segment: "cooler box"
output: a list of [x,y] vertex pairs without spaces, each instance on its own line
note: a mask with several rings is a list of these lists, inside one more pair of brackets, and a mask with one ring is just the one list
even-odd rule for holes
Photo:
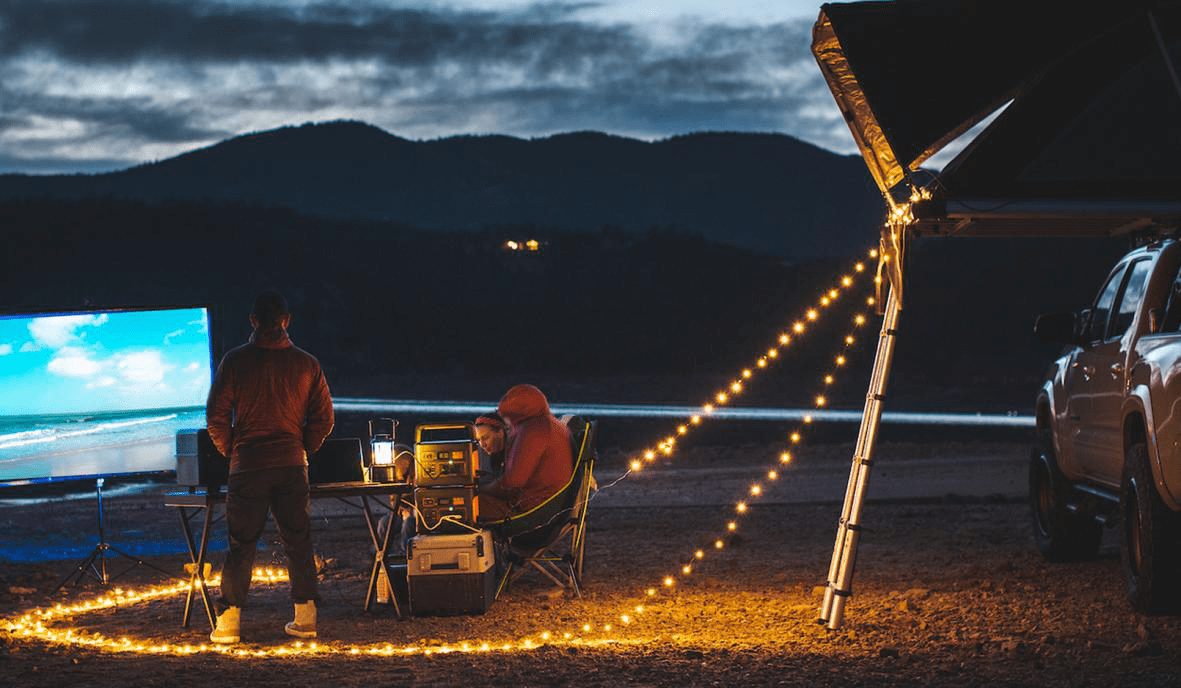
[[490,607],[495,597],[496,580],[492,536],[488,530],[463,534],[423,534],[410,539],[407,550],[407,567],[410,613],[415,616],[481,614]]

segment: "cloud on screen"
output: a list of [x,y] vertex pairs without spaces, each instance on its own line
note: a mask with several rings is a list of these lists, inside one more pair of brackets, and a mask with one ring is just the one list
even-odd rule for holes
[[90,378],[100,373],[104,368],[104,364],[92,358],[92,353],[82,348],[70,346],[59,349],[50,360],[48,364],[48,371],[59,376],[78,378]]
[[109,321],[109,316],[104,313],[98,314],[41,317],[32,319],[29,323],[28,330],[33,339],[32,344],[39,348],[59,349],[84,337],[84,333],[78,331],[85,327],[98,327]]
[[163,383],[166,373],[175,368],[174,365],[166,363],[160,350],[150,349],[131,353],[117,354],[112,359],[114,370],[125,381],[133,385],[142,386],[158,385]]
[[6,356],[12,354],[14,350],[13,345],[6,343],[4,344],[0,344],[0,356]]

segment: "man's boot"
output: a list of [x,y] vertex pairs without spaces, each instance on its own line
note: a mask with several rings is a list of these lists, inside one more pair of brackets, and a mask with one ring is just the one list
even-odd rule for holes
[[225,611],[218,615],[216,627],[210,635],[210,640],[215,643],[224,644],[231,644],[240,642],[240,607],[228,607]]
[[316,623],[317,614],[314,600],[301,603],[294,603],[295,619],[285,625],[285,632],[290,635],[301,638],[317,638]]

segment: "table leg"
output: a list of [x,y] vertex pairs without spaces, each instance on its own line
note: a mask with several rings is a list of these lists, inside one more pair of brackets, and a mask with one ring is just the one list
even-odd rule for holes
[[[185,507],[179,507],[182,528],[188,549],[193,570],[190,575],[181,627],[189,628],[192,610],[192,599],[196,590],[200,589],[211,629],[216,627],[212,602],[205,579],[204,567],[212,521],[213,509],[211,504],[204,507],[196,507],[191,510]],[[205,513],[199,549],[195,543],[190,521],[196,510],[203,508]]]
[[[196,568],[197,554],[189,521],[191,516],[185,507],[178,507],[181,521],[182,529],[189,552],[191,562]],[[187,629],[189,626],[195,578],[200,572],[195,569],[190,575],[182,620],[182,627]]]
[[213,517],[214,505],[209,503],[206,507],[199,552],[196,563],[196,572],[211,630],[216,629],[216,624],[213,603],[205,579],[204,568]]
[[[366,495],[361,496],[363,510],[375,552],[371,574],[365,601],[364,610],[370,612],[379,581],[379,572],[386,566],[385,559],[390,537],[397,512],[394,510],[384,530],[376,523]],[[400,619],[402,615],[399,604],[389,576],[389,572],[386,568],[386,581],[387,591],[395,609],[395,613]]]
[[[389,597],[394,607],[395,614],[398,618],[402,618],[402,614],[395,590],[392,584],[392,578],[389,570],[386,564],[386,553],[389,547],[389,542],[398,513],[398,507],[394,507],[382,537],[380,552],[378,556],[381,566],[386,568],[386,574],[385,579]],[[400,496],[395,503],[400,504]]]

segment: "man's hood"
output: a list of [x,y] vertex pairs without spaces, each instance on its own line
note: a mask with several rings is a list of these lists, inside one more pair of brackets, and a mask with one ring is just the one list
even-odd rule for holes
[[516,425],[535,417],[551,413],[546,397],[537,387],[526,384],[521,384],[513,387],[507,391],[499,402],[498,413],[510,423]]
[[252,333],[249,339],[249,343],[262,348],[271,349],[278,349],[290,347],[292,344],[285,328],[276,328],[267,330],[255,329]]

